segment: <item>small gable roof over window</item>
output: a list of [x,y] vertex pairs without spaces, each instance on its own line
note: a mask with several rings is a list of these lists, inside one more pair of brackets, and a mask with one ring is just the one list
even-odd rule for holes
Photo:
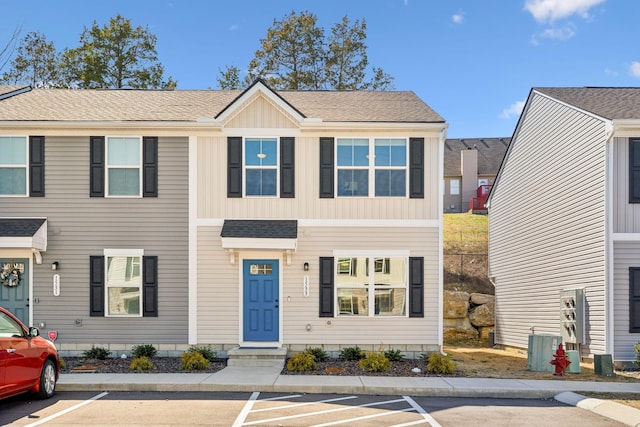
[[45,251],[47,246],[47,222],[46,218],[0,218],[0,248],[28,248]]

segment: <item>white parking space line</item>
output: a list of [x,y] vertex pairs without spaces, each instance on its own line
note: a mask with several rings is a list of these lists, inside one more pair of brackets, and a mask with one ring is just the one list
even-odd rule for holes
[[[392,410],[394,411],[389,410],[383,413],[381,413],[364,416],[349,419],[345,419],[333,422],[315,425],[310,427],[324,427],[355,422],[358,421],[391,415],[395,415],[399,413],[406,412],[411,412],[416,410],[413,408],[407,408],[400,410]],[[420,420],[416,423],[425,423],[425,420]]]
[[[423,408],[418,404],[409,396],[403,396],[403,399],[407,401],[418,413],[422,415],[424,419],[430,423],[432,427],[441,427],[441,425]],[[414,424],[403,424],[392,427],[401,427],[410,425]]]
[[282,420],[305,417],[349,410],[356,408],[379,406],[381,405],[400,402],[404,402],[407,400],[403,399],[398,399],[371,403],[344,407],[322,411],[318,411],[309,413],[299,414],[289,416],[279,417],[268,419],[259,420],[243,424],[245,425],[252,425],[268,423]]
[[95,396],[90,399],[86,400],[71,407],[42,419],[34,423],[29,424],[24,427],[34,427],[43,424],[61,416],[71,412],[90,403],[103,397],[109,394],[108,392],[104,392]]
[[275,401],[280,400],[291,399],[301,397],[304,395],[296,394],[296,395],[280,396],[277,397],[260,399],[261,403],[263,401]]
[[[350,396],[346,397],[336,398],[330,399],[317,401],[313,401],[293,404],[261,409],[251,411],[252,413],[263,412],[281,409],[286,409],[290,408],[306,406],[321,403],[328,403],[358,398],[356,396]],[[261,401],[268,400],[266,399],[260,400]]]
[[243,423],[261,392],[253,392],[250,397],[241,411],[238,415],[232,427],[242,427]]

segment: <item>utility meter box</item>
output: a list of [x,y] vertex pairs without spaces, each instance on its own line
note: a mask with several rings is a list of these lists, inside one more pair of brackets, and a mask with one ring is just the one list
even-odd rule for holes
[[560,333],[565,343],[584,343],[585,327],[585,313],[584,289],[565,289],[560,292]]
[[528,352],[527,369],[536,372],[554,372],[554,366],[550,363],[553,359],[553,356],[557,349],[559,344],[562,343],[562,337],[558,335],[544,334],[530,334],[528,337]]

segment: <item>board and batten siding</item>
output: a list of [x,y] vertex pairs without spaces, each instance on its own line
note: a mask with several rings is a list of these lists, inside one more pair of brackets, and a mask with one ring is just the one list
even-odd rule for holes
[[629,138],[625,137],[615,137],[613,144],[614,157],[613,162],[613,233],[640,233],[640,204],[636,203],[629,203]]
[[[425,137],[425,199],[412,199],[408,197],[340,197],[320,199],[319,194],[319,142],[320,134],[298,134],[295,138],[295,198],[259,197],[227,198],[227,141],[226,136],[199,137],[197,151],[198,218],[228,218],[241,219],[245,218],[278,219],[392,219],[412,220],[431,219],[437,220],[439,216],[439,172],[441,168],[439,161],[440,138],[436,135],[430,134],[367,133],[361,130],[354,136],[375,137]],[[338,137],[349,135],[343,131],[334,135],[321,135]],[[238,136],[242,136],[240,130]]]
[[634,347],[640,340],[640,333],[633,333],[629,332],[630,327],[629,278],[629,267],[640,267],[640,242],[619,242],[614,242],[614,275],[613,304],[614,340],[613,361],[635,361],[637,357]]
[[[440,324],[439,301],[439,276],[438,229],[434,227],[395,227],[299,226],[297,250],[292,254],[290,266],[283,261],[280,271],[282,278],[282,289],[280,309],[283,327],[282,335],[284,345],[375,345],[376,349],[381,345],[401,345],[414,347],[393,347],[415,351],[437,350]],[[363,251],[379,250],[381,256],[387,251],[409,251],[410,256],[424,256],[424,318],[338,316],[330,318],[319,317],[319,256],[333,257],[333,250]],[[212,344],[226,348],[238,344],[240,323],[240,274],[238,258],[231,265],[228,253],[221,248],[220,226],[200,225],[198,229],[198,342],[202,344]],[[308,275],[310,279],[310,295],[306,298],[303,293],[303,275]],[[305,272],[302,267],[306,261],[310,264],[309,272]],[[306,324],[311,324],[311,331],[307,331]]]
[[[2,217],[46,217],[48,221],[48,246],[41,265],[33,265],[33,298],[38,298],[38,302],[31,305],[34,323],[46,322],[46,329],[61,331],[55,344],[63,347],[69,343],[107,344],[112,343],[136,344],[149,343],[186,343],[188,338],[188,138],[158,136],[158,197],[134,198],[109,198],[89,197],[89,136],[45,136],[45,150],[46,196],[37,198],[21,197],[2,198]],[[145,255],[158,256],[158,317],[123,318],[89,317],[89,255],[103,255],[104,248],[115,249],[144,249]],[[52,261],[60,261],[60,296],[52,296]]]
[[605,175],[606,129],[602,121],[543,96],[533,93],[503,165],[498,184],[494,187],[489,214],[489,252],[490,274],[496,280],[496,343],[526,349],[532,328],[537,333],[560,334],[559,293],[564,288],[584,288],[588,310],[585,345],[582,353],[601,353],[605,347]]

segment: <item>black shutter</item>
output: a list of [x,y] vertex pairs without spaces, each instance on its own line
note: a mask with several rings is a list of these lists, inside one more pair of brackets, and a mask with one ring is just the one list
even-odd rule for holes
[[629,270],[629,333],[640,333],[640,267],[630,267]]
[[227,170],[227,198],[242,198],[242,137],[228,137],[227,142],[228,159]]
[[295,138],[291,137],[282,137],[280,140],[280,198],[295,198]]
[[629,141],[629,203],[640,203],[640,138],[630,138]]
[[158,256],[143,256],[143,317],[158,317],[158,293],[157,274]]
[[409,257],[409,317],[424,317],[424,257]]
[[44,170],[45,170],[44,151],[44,146],[45,140],[44,136],[29,136],[29,171],[30,191],[29,193],[30,197],[44,197],[45,193]]
[[334,317],[334,257],[320,257],[319,298],[319,317]]
[[157,186],[158,180],[158,137],[143,137],[143,197],[158,197],[158,190]]
[[105,179],[105,138],[99,136],[90,137],[90,197],[104,197]]
[[105,260],[104,256],[90,256],[90,316],[104,316],[104,284],[105,276],[104,271],[105,265]]
[[424,178],[425,174],[424,159],[424,138],[410,138],[410,152],[409,150],[410,157],[409,161],[410,165],[409,170],[410,194],[410,198],[424,198]]
[[320,137],[320,198],[334,198],[334,137]]

